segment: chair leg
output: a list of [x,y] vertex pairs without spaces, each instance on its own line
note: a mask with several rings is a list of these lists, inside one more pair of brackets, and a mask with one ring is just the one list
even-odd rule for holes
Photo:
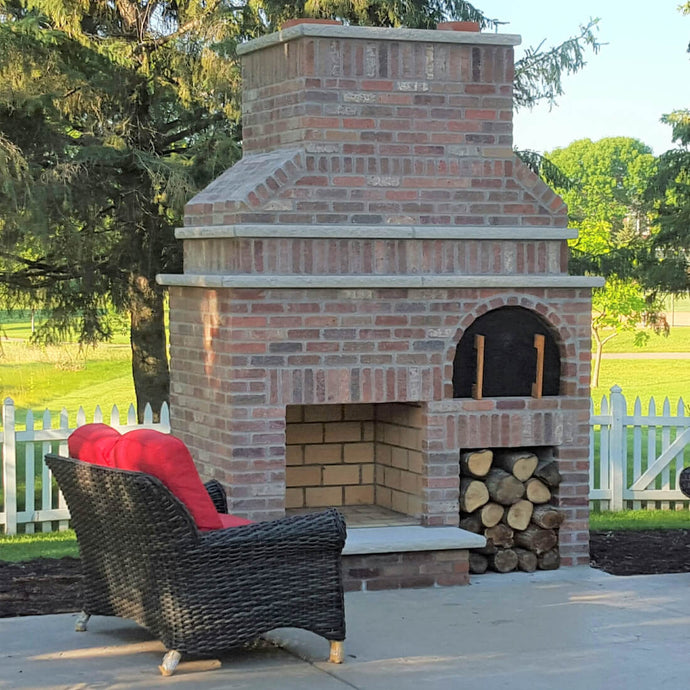
[[181,654],[175,650],[170,650],[165,655],[162,664],[158,666],[160,671],[163,676],[172,676],[181,658]]
[[75,622],[75,632],[85,632],[87,629],[87,625],[91,615],[83,611],[81,611],[77,618]]
[[344,657],[344,650],[343,641],[330,641],[330,651],[329,662],[338,664],[343,663]]

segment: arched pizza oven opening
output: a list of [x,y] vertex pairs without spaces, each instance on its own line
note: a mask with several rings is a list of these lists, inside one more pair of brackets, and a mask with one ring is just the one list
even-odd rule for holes
[[548,324],[536,313],[526,308],[510,306],[493,310],[479,317],[465,332],[458,345],[454,361],[453,378],[454,397],[459,398],[558,395],[560,380],[560,357],[557,342]]

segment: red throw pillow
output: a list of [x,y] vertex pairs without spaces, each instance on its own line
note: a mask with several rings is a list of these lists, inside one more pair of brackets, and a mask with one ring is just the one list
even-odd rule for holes
[[241,526],[248,525],[254,523],[252,521],[238,516],[227,514],[219,514],[220,519],[222,524],[222,528],[236,527]]
[[103,423],[90,423],[77,428],[68,438],[68,450],[70,457],[94,464],[106,466],[112,466],[112,460],[110,456],[113,447],[122,436],[118,431]]
[[161,480],[172,493],[186,505],[199,529],[208,530],[223,528],[223,524],[208,493],[202,483],[188,449],[182,441],[173,436],[150,429],[137,429],[123,434],[112,450],[111,457],[113,466],[122,469],[138,471],[150,474]]

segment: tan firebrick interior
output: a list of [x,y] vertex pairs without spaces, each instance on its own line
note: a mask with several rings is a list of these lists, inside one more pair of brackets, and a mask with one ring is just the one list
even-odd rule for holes
[[295,405],[286,407],[286,508],[291,512],[322,507],[359,506],[376,506],[418,518],[422,512],[422,483],[423,475],[421,406],[402,402],[374,404]]

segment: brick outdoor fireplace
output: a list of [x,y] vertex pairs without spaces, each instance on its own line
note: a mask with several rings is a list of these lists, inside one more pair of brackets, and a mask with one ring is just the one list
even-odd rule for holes
[[[567,216],[562,201],[512,155],[513,36],[449,30],[378,29],[303,22],[240,46],[243,75],[243,158],[188,203],[178,238],[184,241],[184,274],[159,277],[170,288],[172,428],[189,446],[203,475],[219,478],[227,487],[231,511],[258,520],[323,506],[340,506],[350,516],[428,527],[458,526],[459,453],[468,449],[530,448],[556,456],[562,480],[553,500],[567,516],[560,530],[561,563],[569,565],[588,561],[588,470],[591,289],[597,280],[567,276]],[[542,395],[535,397],[535,333],[545,337]],[[476,333],[486,337],[482,392],[473,391],[477,375]]]

